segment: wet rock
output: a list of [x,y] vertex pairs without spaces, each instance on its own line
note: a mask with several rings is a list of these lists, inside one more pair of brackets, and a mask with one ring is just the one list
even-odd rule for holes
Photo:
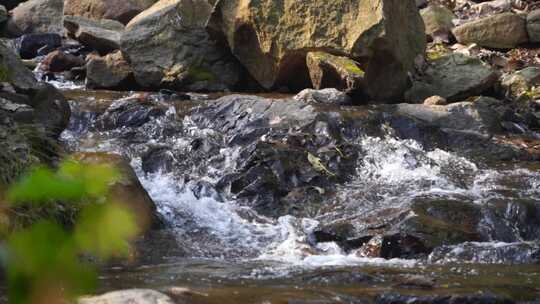
[[107,19],[119,21],[124,24],[126,24],[134,17],[155,3],[157,1],[151,0],[64,0],[65,10],[65,15],[74,16],[80,16],[95,20]]
[[54,137],[58,137],[64,129],[68,126],[71,113],[69,105],[62,93],[51,85],[47,84],[39,84],[33,91],[31,96],[30,105],[35,111],[35,122],[45,126],[48,131],[48,133]]
[[470,295],[426,296],[403,295],[394,293],[385,293],[377,296],[375,299],[375,304],[399,304],[403,303],[414,304],[465,304],[513,304],[513,301],[499,296],[487,294],[474,295]]
[[411,209],[415,215],[396,225],[396,229],[414,236],[420,240],[427,250],[425,252],[442,245],[455,244],[470,241],[479,241],[485,239],[478,230],[482,214],[480,208],[468,202],[463,202],[447,200],[432,201],[430,200],[420,200],[412,204]]
[[406,92],[405,98],[409,102],[416,103],[420,103],[430,96],[437,95],[445,98],[450,102],[462,101],[469,97],[479,95],[487,90],[492,89],[498,78],[496,71],[478,59],[459,54],[451,54],[432,61],[421,79],[414,82],[412,88]]
[[517,98],[523,95],[528,93],[532,95],[532,89],[540,84],[540,68],[536,67],[527,67],[523,69],[510,74],[504,75],[501,80],[501,86],[505,95],[513,98]]
[[63,30],[62,19],[63,21],[63,0],[30,0],[20,4],[11,11],[11,17],[8,22],[7,27],[8,36],[9,35],[17,37],[24,34],[39,33],[54,33],[61,34]]
[[525,17],[512,13],[503,13],[479,19],[475,21],[469,22],[454,28],[453,33],[460,44],[464,44],[475,43],[483,47],[499,49],[507,49],[514,48],[521,44],[529,42]]
[[163,225],[161,217],[157,211],[155,204],[139,181],[136,174],[130,165],[129,160],[119,155],[102,153],[77,153],[71,157],[75,160],[85,164],[108,164],[114,167],[118,170],[122,177],[119,181],[111,185],[110,191],[111,199],[114,201],[124,205],[128,210],[132,212],[135,217],[137,226],[142,233],[152,228],[158,228]]
[[450,39],[451,31],[454,27],[453,20],[457,18],[453,12],[446,7],[442,5],[436,4],[432,4],[421,10],[421,15],[426,27],[426,35],[431,36],[434,41],[444,41],[448,42]]
[[333,88],[330,88],[321,90],[306,89],[302,91],[294,97],[294,99],[310,103],[316,103],[332,105],[351,105],[352,101],[351,97],[345,93]]
[[126,26],[126,30],[122,37],[122,51],[127,61],[131,64],[137,83],[144,88],[168,88],[178,90],[194,89],[198,91],[206,91],[221,90],[234,87],[240,79],[240,69],[235,60],[224,47],[216,45],[208,36],[204,27],[212,9],[211,5],[205,0],[190,1],[186,0],[162,0],[136,17]]
[[96,50],[102,54],[106,54],[113,51],[120,49],[120,44],[122,33],[124,29],[124,25],[119,22],[113,20],[103,19],[98,21],[76,16],[66,16],[64,20],[64,25],[68,32],[69,36],[77,40],[84,45]]
[[162,147],[157,147],[151,149],[146,153],[142,156],[142,168],[145,173],[151,173],[162,172],[164,173],[172,171],[175,160],[174,156],[170,150],[166,148]]
[[48,54],[42,62],[40,67],[42,71],[52,73],[56,73],[66,71],[71,69],[75,67],[79,67],[84,65],[85,63],[84,59],[80,57],[65,53],[61,51],[55,51]]
[[324,49],[331,53],[343,54],[367,65],[366,76],[368,91],[371,97],[376,100],[391,100],[397,97],[401,97],[407,86],[407,72],[413,68],[415,57],[423,53],[426,44],[423,25],[414,0],[396,1],[375,0],[371,1],[287,1],[277,4],[273,1],[260,1],[244,9],[240,9],[242,2],[237,0],[220,0],[216,5],[208,26],[213,35],[218,39],[227,41],[233,53],[261,85],[266,88],[274,88],[285,86],[291,89],[301,89],[309,87],[310,81],[305,59],[307,51],[315,49]]
[[121,52],[117,51],[104,57],[99,57],[95,56],[88,60],[86,67],[87,74],[86,83],[86,87],[94,89],[113,89],[133,87],[135,85],[132,70],[130,66],[124,59]]
[[34,58],[39,55],[46,55],[54,50],[58,48],[62,45],[62,39],[59,34],[51,33],[46,33],[44,34],[30,34],[24,35],[15,40],[15,45],[21,58],[24,59],[30,59]]
[[387,259],[400,258],[410,258],[417,257],[420,255],[429,253],[430,249],[424,245],[421,239],[407,234],[398,233],[384,236],[379,235],[374,237],[368,242],[364,244],[358,249],[353,251],[354,254],[360,257],[372,257],[374,258],[379,257]]
[[429,259],[430,263],[475,263],[498,264],[540,264],[540,243],[500,243],[496,242],[478,243],[474,242],[451,246],[444,246],[437,248],[430,254]]
[[110,292],[99,296],[78,298],[77,304],[173,304],[175,303],[171,298],[166,295],[156,291],[147,289],[132,289],[130,290],[125,290]]
[[441,128],[465,131],[472,131],[484,133],[490,133],[495,132],[501,129],[500,124],[500,116],[488,103],[480,101],[481,102],[461,102],[452,104],[445,106],[433,105],[401,104],[397,106],[398,113],[412,117],[431,125],[435,125]]
[[361,90],[363,86],[365,73],[359,68],[357,63],[346,57],[335,56],[324,52],[309,52],[306,57],[308,69],[313,87],[318,90],[328,88],[333,88],[350,93]]
[[165,114],[165,109],[158,107],[152,105],[143,100],[127,98],[129,99],[120,100],[115,102],[100,116],[96,122],[96,127],[101,130],[110,130],[125,127],[125,128],[132,127],[139,127],[149,122],[154,118],[159,117]]

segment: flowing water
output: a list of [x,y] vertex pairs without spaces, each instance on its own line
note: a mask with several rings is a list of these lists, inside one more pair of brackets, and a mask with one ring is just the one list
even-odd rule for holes
[[[509,238],[505,241],[469,242],[437,249],[428,256],[414,259],[389,259],[364,257],[344,249],[334,242],[313,242],[313,233],[321,223],[328,223],[348,217],[365,220],[367,226],[370,218],[377,217],[382,207],[388,210],[404,208],[425,197],[462,201],[483,205],[499,201],[525,201],[540,204],[540,166],[536,163],[502,163],[486,165],[440,149],[426,150],[416,141],[386,137],[361,136],[354,144],[363,150],[363,156],[356,166],[354,177],[339,186],[333,202],[302,217],[287,215],[276,218],[264,216],[213,187],[226,171],[234,171],[239,165],[240,150],[225,146],[204,163],[204,170],[190,168],[190,177],[186,179],[185,166],[151,173],[144,173],[142,158],[148,147],[172,147],[172,151],[187,151],[195,136],[214,137],[215,130],[200,128],[186,113],[197,101],[196,95],[189,101],[168,101],[157,97],[154,101],[166,112],[142,125],[96,130],[91,127],[98,123],[98,113],[131,94],[70,90],[65,93],[71,100],[74,116],[71,126],[62,136],[67,146],[76,151],[99,151],[119,153],[128,156],[143,185],[155,202],[168,225],[166,230],[152,233],[144,243],[140,260],[133,264],[109,268],[102,273],[102,291],[124,288],[147,287],[165,290],[172,286],[192,288],[188,296],[194,303],[285,303],[299,301],[323,300],[330,303],[361,303],[380,293],[391,292],[420,295],[490,292],[520,300],[540,299],[540,265],[526,262],[539,252],[539,244],[521,238],[519,232],[512,233],[513,223],[507,223]],[[483,222],[486,229],[499,223]]]

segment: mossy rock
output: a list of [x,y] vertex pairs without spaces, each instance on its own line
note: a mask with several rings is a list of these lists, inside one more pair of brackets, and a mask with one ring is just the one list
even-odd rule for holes
[[202,67],[198,67],[194,66],[195,67],[190,67],[188,70],[188,77],[190,81],[195,82],[199,82],[206,81],[210,82],[217,81],[217,78],[215,74],[211,71]]

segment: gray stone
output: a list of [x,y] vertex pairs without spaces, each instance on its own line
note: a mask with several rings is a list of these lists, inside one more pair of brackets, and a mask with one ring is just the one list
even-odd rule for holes
[[19,36],[24,34],[37,33],[57,33],[61,34],[63,31],[63,26],[62,22],[63,18],[63,0],[30,0],[20,4],[11,11],[11,18],[8,20],[7,29],[8,34],[12,36]]
[[529,41],[527,31],[526,21],[524,17],[513,13],[501,13],[463,24],[453,29],[453,33],[459,43],[464,44],[475,43],[483,47],[499,49],[507,49],[514,48],[519,45]]
[[398,113],[407,115],[428,124],[437,126],[441,128],[463,131],[473,131],[482,133],[493,132],[501,129],[499,121],[499,116],[496,111],[492,109],[488,103],[484,102],[458,102],[446,106],[434,105],[406,104],[400,104],[397,109]]
[[6,8],[2,5],[0,5],[0,24],[2,24],[8,20],[8,12]]
[[130,65],[125,61],[120,51],[101,57],[94,57],[89,60],[87,64],[87,71],[86,86],[92,89],[107,88],[112,89],[124,87],[130,85],[129,82],[133,75]]
[[306,89],[297,94],[293,99],[313,103],[328,104],[337,105],[350,105],[352,102],[351,97],[345,93],[338,90],[334,88],[327,88],[320,90]]
[[501,85],[503,92],[509,96],[516,98],[531,91],[536,87],[540,85],[540,68],[536,67],[528,67],[513,73],[509,74],[502,77],[501,81]]
[[124,25],[117,21],[104,19],[97,21],[77,16],[66,16],[64,20],[64,25],[67,30],[69,35],[83,44],[103,54],[111,52],[120,48],[120,43],[122,35],[124,29]]
[[450,102],[455,102],[464,100],[471,96],[479,95],[483,92],[493,87],[498,78],[496,71],[478,59],[460,54],[450,54],[433,61],[425,72],[422,79],[414,82],[412,88],[405,94],[405,98],[408,102],[417,103],[421,103],[427,98],[436,95],[446,98]]
[[206,0],[162,0],[133,19],[126,27],[122,40],[122,52],[127,61],[131,64],[137,83],[144,88],[159,88],[163,87],[181,90],[189,87],[201,90],[228,87],[232,87],[239,81],[240,69],[235,60],[224,47],[220,47],[210,40],[204,27],[212,9]]
[[99,296],[89,297],[83,297],[78,300],[78,304],[174,304],[174,302],[171,298],[166,295],[156,291],[147,289],[133,289],[129,290],[125,290],[110,292]]
[[535,43],[540,43],[540,8],[529,13],[527,17],[527,30],[529,37],[530,42]]
[[425,24],[426,28],[426,34],[434,38],[436,38],[444,35],[447,40],[451,31],[454,26],[453,21],[456,17],[453,12],[444,6],[434,4],[422,9],[420,13]]

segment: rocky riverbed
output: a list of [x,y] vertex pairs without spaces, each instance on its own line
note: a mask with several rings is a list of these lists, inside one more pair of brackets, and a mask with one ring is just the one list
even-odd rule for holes
[[93,1],[32,0],[7,2],[0,23],[8,39],[0,41],[0,141],[6,147],[0,155],[0,185],[7,185],[32,163],[55,165],[62,156],[73,155],[85,162],[106,161],[118,165],[127,177],[114,190],[129,200],[147,234],[135,243],[132,259],[102,267],[100,292],[144,288],[81,299],[81,303],[345,303],[532,303],[540,299],[540,64],[537,35],[538,4],[533,1],[292,1],[239,1],[229,0]]

